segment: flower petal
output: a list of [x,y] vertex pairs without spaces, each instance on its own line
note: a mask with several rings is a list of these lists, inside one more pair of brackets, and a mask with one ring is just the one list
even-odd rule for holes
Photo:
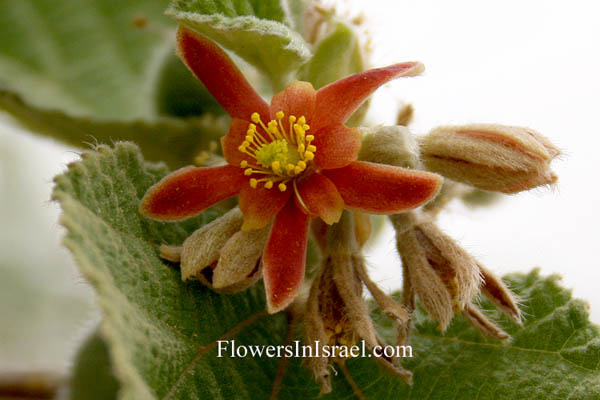
[[297,185],[298,194],[296,197],[296,204],[310,216],[314,217],[318,216],[325,222],[330,225],[339,221],[344,208],[344,202],[335,185],[328,179],[319,173],[314,173]]
[[180,24],[177,36],[178,54],[195,76],[200,79],[207,89],[231,116],[249,120],[252,113],[258,112],[267,116],[269,109],[267,103],[257,94],[231,59],[218,45],[206,37]]
[[376,214],[390,214],[405,211],[419,206],[433,198],[438,193],[443,179],[438,175],[426,172],[361,161],[356,161],[343,168],[327,170],[321,172],[334,183],[348,208]]
[[316,129],[328,125],[344,123],[367,97],[380,86],[393,79],[404,76],[412,76],[420,74],[424,69],[423,63],[415,62],[406,62],[393,65],[383,68],[373,69],[358,73],[332,83],[318,90],[314,117],[311,125]]
[[349,164],[357,159],[361,146],[361,135],[358,129],[349,128],[340,124],[320,128],[314,135],[315,139],[312,143],[317,148],[314,161],[319,168],[326,169],[340,168]]
[[254,189],[247,183],[241,187],[239,202],[239,206],[244,216],[244,222],[242,226],[243,231],[264,228],[270,221],[285,205],[291,194],[291,190],[287,190],[282,192],[276,188],[268,189],[261,187]]
[[173,172],[151,187],[146,193],[140,205],[140,211],[144,216],[163,221],[174,221],[186,219],[200,213],[210,206],[222,200],[237,194],[242,186],[247,180],[240,168],[230,166],[212,167],[213,168],[186,167]]
[[255,161],[251,157],[239,151],[238,147],[242,144],[245,139],[249,125],[249,121],[236,118],[232,118],[229,131],[225,136],[221,138],[221,145],[224,157],[229,164],[233,166],[240,166],[240,162],[244,160],[251,162]]
[[269,313],[274,313],[283,309],[294,300],[304,280],[307,244],[308,240],[309,217],[296,207],[295,202],[290,200],[276,217],[266,246],[263,258],[263,272],[267,301],[267,308]]
[[281,92],[277,93],[271,100],[271,119],[276,119],[275,114],[280,111],[284,112],[286,116],[294,115],[298,118],[303,115],[310,124],[310,122],[315,108],[316,96],[316,92],[310,82],[294,81]]

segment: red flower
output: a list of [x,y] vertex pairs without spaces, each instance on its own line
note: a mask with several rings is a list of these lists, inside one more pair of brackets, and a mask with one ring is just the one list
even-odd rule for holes
[[346,127],[344,123],[361,103],[378,87],[394,78],[415,75],[423,71],[422,63],[410,62],[370,70],[347,77],[315,91],[310,83],[296,81],[272,98],[270,106],[255,92],[225,52],[209,39],[182,26],[178,33],[178,51],[181,58],[232,117],[230,131],[221,141],[224,157],[229,165],[209,168],[186,167],[172,173],[149,189],[142,201],[140,210],[145,216],[164,221],[182,220],[194,216],[219,201],[239,194],[239,206],[244,215],[243,230],[264,228],[275,217],[263,256],[264,278],[269,312],[276,312],[284,308],[294,299],[304,278],[306,251],[310,218],[319,217],[328,224],[337,223],[344,208],[379,214],[398,213],[418,206],[431,199],[440,187],[441,177],[430,173],[365,162],[357,161],[361,138],[358,130]]

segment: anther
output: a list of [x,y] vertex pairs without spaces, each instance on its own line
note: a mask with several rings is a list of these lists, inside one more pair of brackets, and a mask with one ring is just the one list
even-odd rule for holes
[[317,149],[316,146],[312,145],[308,145],[306,149],[308,150],[306,151],[313,152],[313,154],[316,150]]
[[283,119],[284,115],[284,112],[282,111],[278,111],[276,114],[276,118],[279,120]]
[[257,123],[259,123],[260,119],[260,117],[259,113],[255,112],[253,114],[252,112],[251,118],[252,122]]
[[244,175],[248,176],[252,175],[253,172],[252,168],[248,168],[244,170]]
[[287,188],[287,187],[284,183],[280,183],[278,186],[278,187],[281,192],[285,192]]
[[247,160],[242,160],[240,163],[241,168],[245,168],[249,165],[248,164]]
[[314,159],[314,153],[308,151],[304,153],[304,156],[305,160],[310,161]]
[[251,187],[256,189],[257,187],[257,183],[258,183],[257,179],[253,178],[251,178],[250,181],[250,185]]
[[273,161],[271,165],[273,171],[277,173],[280,169],[280,162],[278,161]]
[[264,185],[265,188],[267,189],[271,189],[273,186],[273,181],[267,181]]

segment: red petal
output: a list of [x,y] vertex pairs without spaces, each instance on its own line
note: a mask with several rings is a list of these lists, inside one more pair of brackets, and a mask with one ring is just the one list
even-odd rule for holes
[[249,120],[252,113],[257,112],[263,115],[268,115],[269,108],[267,104],[254,90],[230,58],[221,48],[208,38],[180,24],[177,36],[178,54],[193,73],[205,85],[207,89],[231,116]]
[[163,221],[174,221],[186,219],[200,213],[210,206],[222,200],[237,194],[242,186],[247,180],[240,168],[228,166],[210,168],[186,167],[173,172],[151,187],[146,193],[141,203],[140,212],[151,218]]
[[296,207],[294,201],[289,201],[276,217],[266,246],[263,258],[263,270],[268,312],[273,314],[283,309],[294,300],[304,280],[309,222],[309,217]]
[[315,129],[325,126],[335,124],[340,124],[346,121],[367,97],[380,86],[393,79],[404,76],[412,76],[420,74],[424,68],[422,64],[418,62],[407,62],[393,65],[383,68],[373,69],[358,73],[332,83],[318,90],[316,104],[315,113],[313,118],[312,125]]
[[270,190],[263,187],[253,188],[247,182],[242,188],[240,192],[239,202],[239,206],[244,216],[244,222],[241,230],[250,230],[263,228],[270,222],[271,218],[277,214],[285,205],[291,194],[290,189],[282,193],[276,186]]
[[231,122],[229,132],[225,136],[221,138],[221,144],[224,156],[226,160],[230,165],[239,167],[242,160],[245,160],[249,162],[254,163],[253,159],[247,155],[239,151],[238,148],[244,141],[249,125],[249,121],[236,118],[233,118]]
[[349,164],[357,159],[361,146],[361,135],[358,129],[352,129],[340,124],[320,128],[319,131],[314,134],[315,138],[313,142],[317,149],[315,153],[315,162],[318,167],[325,169],[340,168]]
[[374,214],[390,214],[405,211],[416,207],[430,200],[437,194],[443,179],[438,175],[422,171],[413,170],[368,162],[356,161],[343,168],[327,170],[322,171],[336,186],[347,207]]
[[[316,92],[310,82],[295,81],[283,91],[276,94],[271,101],[271,119],[276,119],[275,114],[280,111],[284,112],[286,117],[292,115],[299,117],[304,115],[309,124],[310,122],[314,111],[316,99]],[[287,129],[286,125],[283,126]]]
[[298,192],[299,196],[296,197],[296,204],[311,216],[318,216],[325,222],[330,225],[339,221],[344,208],[344,202],[335,186],[329,179],[318,173],[314,173],[298,185]]

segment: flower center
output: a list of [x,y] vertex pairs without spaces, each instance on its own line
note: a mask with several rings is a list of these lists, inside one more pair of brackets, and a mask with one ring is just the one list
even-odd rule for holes
[[313,159],[317,148],[310,143],[315,139],[313,135],[305,134],[310,128],[304,116],[297,117],[291,114],[287,119],[288,127],[286,131],[283,121],[285,116],[282,110],[276,113],[277,120],[271,120],[265,125],[257,112],[253,113],[251,117],[252,123],[249,124],[245,139],[237,149],[255,161],[250,162],[243,160],[240,164],[246,176],[256,175],[261,177],[251,177],[249,183],[252,188],[257,188],[260,183],[266,188],[271,189],[275,183],[282,192],[287,190],[287,184],[302,174]]

